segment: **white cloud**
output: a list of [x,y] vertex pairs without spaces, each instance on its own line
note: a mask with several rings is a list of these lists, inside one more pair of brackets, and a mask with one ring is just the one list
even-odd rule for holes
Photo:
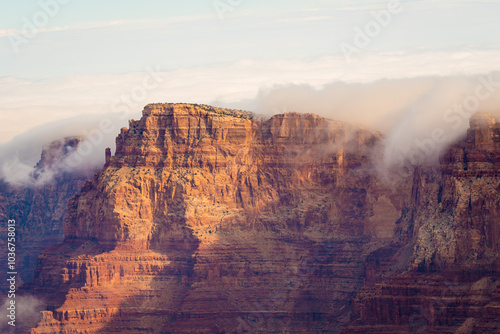
[[253,105],[254,110],[264,114],[273,114],[285,111],[294,111],[304,113],[315,113],[327,118],[360,124],[369,128],[378,130],[385,134],[386,140],[381,165],[386,169],[395,165],[423,163],[435,163],[440,153],[464,134],[469,126],[469,118],[473,113],[483,111],[500,115],[500,71],[485,75],[440,77],[433,76],[405,79],[382,80],[370,83],[354,83],[336,82],[317,88],[307,85],[284,85],[261,91],[257,99],[248,101],[249,105]]
[[153,28],[170,24],[194,22],[208,19],[209,15],[194,15],[192,16],[187,16],[173,17],[161,20],[157,19],[145,19],[98,21],[90,21],[82,23],[77,23],[69,25],[49,27],[40,27],[35,29],[31,29],[27,32],[16,28],[0,29],[0,37],[17,36],[21,36],[27,33],[32,34],[55,32],[68,31],[84,30],[104,28],[110,28],[114,29],[119,28],[128,28],[132,29],[138,26],[145,26]]
[[[103,164],[105,147],[114,147],[114,140],[121,126],[126,126],[127,118],[138,118],[144,105],[153,102],[187,102],[213,104],[223,107],[235,107],[259,112],[290,111],[313,112],[332,118],[365,124],[386,131],[389,139],[396,138],[393,152],[408,154],[405,147],[411,147],[415,139],[427,137],[429,128],[443,125],[437,118],[451,104],[470,94],[477,83],[477,78],[460,76],[500,70],[500,64],[495,60],[500,58],[500,50],[493,49],[486,51],[459,50],[455,52],[397,52],[378,54],[367,54],[357,62],[348,65],[342,57],[325,57],[313,60],[271,60],[247,59],[232,63],[159,72],[159,83],[142,92],[141,88],[150,75],[146,72],[117,75],[91,75],[35,80],[6,77],[0,79],[0,112],[2,119],[0,126],[0,142],[6,143],[0,148],[4,170],[30,170],[39,158],[42,145],[63,136],[82,135],[97,128],[100,119],[112,117],[115,131],[108,134],[101,144],[95,146],[95,158],[89,159],[94,165]],[[464,126],[449,135],[455,139]],[[416,131],[411,127],[420,124]],[[123,111],[118,117],[115,111]],[[421,115],[414,112],[421,109]],[[149,86],[155,81],[147,81]],[[490,107],[500,106],[500,102]]]
[[[222,106],[230,106],[239,101],[255,98],[260,89],[272,87],[277,84],[308,84],[317,88],[328,83],[337,81],[350,82],[369,82],[379,79],[393,79],[424,76],[441,76],[462,74],[486,73],[492,70],[500,70],[500,64],[495,60],[500,58],[500,49],[484,51],[431,52],[411,53],[407,52],[384,54],[368,54],[353,64],[347,64],[342,57],[326,57],[310,61],[304,60],[270,60],[248,59],[228,64],[164,71],[160,73],[163,80],[158,87],[148,91],[142,98],[126,107],[131,112],[138,112],[148,102],[177,102],[216,103]],[[112,112],[114,106],[144,80],[146,73],[131,73],[119,75],[89,75],[40,80],[27,80],[9,77],[0,79],[0,112],[2,119],[0,126],[0,142],[5,142],[35,126],[82,114],[99,114]]]
[[[141,115],[140,111],[133,113],[114,113],[83,115],[47,123],[36,127],[14,138],[10,141],[0,146],[0,177],[15,185],[20,184],[28,186],[42,184],[50,180],[58,173],[67,171],[76,172],[87,172],[101,168],[105,160],[105,147],[115,148],[115,139],[121,128],[128,125],[128,119],[138,119]],[[43,148],[51,143],[69,137],[79,137],[83,140],[78,148],[62,160],[54,163],[34,178],[35,166],[40,159]]]
[[331,17],[327,16],[308,16],[310,17],[291,18],[287,19],[283,19],[277,20],[277,22],[282,23],[297,23],[302,22],[321,21],[331,19]]

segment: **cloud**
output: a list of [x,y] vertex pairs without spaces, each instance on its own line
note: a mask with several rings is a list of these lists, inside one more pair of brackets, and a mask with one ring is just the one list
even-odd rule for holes
[[[443,117],[448,109],[471,95],[486,75],[477,75],[500,67],[494,60],[500,58],[500,50],[493,49],[486,51],[427,52],[413,53],[406,51],[365,55],[360,61],[350,65],[339,57],[325,57],[312,60],[276,60],[244,59],[237,62],[167,71],[155,67],[142,72],[113,75],[86,75],[34,80],[9,77],[0,78],[0,112],[2,119],[0,130],[0,175],[16,183],[27,182],[40,155],[43,145],[63,137],[79,135],[87,138],[89,133],[99,128],[99,121],[110,118],[113,125],[113,131],[106,133],[98,144],[86,140],[85,147],[92,146],[92,152],[80,166],[93,169],[103,163],[105,146],[114,148],[114,141],[121,126],[127,126],[127,119],[138,118],[144,105],[154,102],[186,102],[212,104],[217,106],[243,109],[267,114],[290,111],[311,112],[330,118],[363,124],[384,132],[387,138],[386,164],[391,164],[399,159],[414,160],[415,152],[423,156],[418,159],[434,157],[447,145],[464,133],[467,126],[468,112],[465,117],[451,113],[446,121]],[[434,129],[442,129],[446,135],[446,142],[435,144],[432,154],[422,154]],[[500,106],[496,85],[491,96],[480,101],[480,109],[496,110]]]
[[[492,70],[500,70],[500,64],[494,60],[500,58],[500,49],[480,51],[462,50],[446,52],[400,52],[365,54],[356,62],[348,65],[342,56],[325,57],[309,60],[293,59],[266,60],[258,59],[245,59],[229,63],[172,70],[155,69],[161,79],[160,83],[136,98],[131,100],[127,107],[130,112],[140,111],[145,104],[152,102],[191,102],[231,106],[236,102],[246,99],[253,99],[258,93],[260,89],[272,87],[277,84],[303,84],[318,88],[332,82],[367,83],[382,79],[396,79],[427,76],[451,76],[459,74],[469,74],[486,73]],[[34,80],[10,77],[0,78],[0,112],[2,119],[0,126],[0,143],[8,141],[15,136],[23,133],[36,126],[81,114],[103,114],[116,111],[114,107],[133,92],[149,76],[145,68],[144,72],[110,75],[84,75]]]
[[484,75],[439,77],[433,76],[407,79],[381,80],[369,83],[357,83],[335,82],[316,88],[309,85],[280,85],[260,91],[256,99],[244,101],[234,106],[269,115],[290,111],[305,113],[315,113],[327,118],[358,124],[381,131],[385,137],[383,157],[380,162],[381,168],[386,169],[407,164],[434,163],[445,149],[464,135],[469,126],[469,119],[472,114],[483,111],[498,114],[500,110],[500,71]]
[[331,17],[327,16],[310,16],[308,17],[295,18],[281,19],[276,21],[279,23],[299,23],[303,22],[320,21],[331,19]]
[[199,15],[197,16],[193,15],[189,16],[173,17],[161,20],[157,19],[112,20],[106,21],[91,21],[83,23],[62,26],[46,27],[42,27],[31,29],[27,31],[13,28],[5,29],[0,29],[0,37],[17,36],[22,36],[43,33],[67,31],[87,30],[94,29],[112,29],[121,28],[130,29],[147,26],[159,28],[157,27],[175,23],[195,22],[209,19],[208,15],[203,16]]
[[[71,118],[48,123],[37,127],[21,135],[17,136],[6,144],[0,146],[0,177],[13,185],[33,186],[43,184],[51,180],[57,175],[62,172],[86,173],[95,171],[103,166],[105,159],[104,152],[106,147],[115,148],[115,139],[121,127],[128,126],[128,118],[140,118],[140,112],[135,113],[110,113],[99,115],[81,115]],[[55,162],[41,170],[34,168],[41,157],[42,150],[52,143],[68,137],[78,137],[83,138],[77,149],[73,150],[61,160]]]
[[[442,151],[465,134],[470,116],[477,111],[496,112],[500,110],[500,71],[484,75],[439,77],[432,76],[402,79],[387,79],[363,83],[337,81],[317,87],[306,84],[284,84],[262,89],[252,98],[216,104],[239,108],[270,116],[274,114],[292,111],[318,114],[324,117],[357,124],[380,131],[385,135],[384,151],[379,166],[386,170],[402,163],[409,164],[435,162]],[[125,112],[82,115],[45,124],[15,138],[0,148],[0,176],[15,184],[38,184],[49,180],[60,171],[75,170],[87,171],[100,168],[104,162],[104,149],[108,147],[115,148],[114,142],[120,128],[127,125],[128,118],[139,119],[142,105],[133,113]],[[37,180],[33,180],[34,166],[39,159],[42,147],[55,140],[69,136],[80,136],[84,138],[81,148],[52,169],[47,170]],[[254,66],[251,61],[243,66]]]
[[[35,297],[27,295],[28,296],[22,296],[16,295],[15,299],[4,298],[1,308],[4,312],[4,318],[0,323],[0,331],[3,333],[19,333],[22,327],[25,330],[29,330],[29,328],[35,327],[41,316],[40,312],[43,308],[43,303]],[[9,312],[8,307],[15,307],[15,328],[7,323],[12,320],[8,318]],[[11,301],[14,301],[15,303],[11,306]]]

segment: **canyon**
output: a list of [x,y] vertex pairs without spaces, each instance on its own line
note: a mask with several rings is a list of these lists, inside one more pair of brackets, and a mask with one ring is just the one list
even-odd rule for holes
[[[148,104],[140,120],[133,120],[118,134],[114,156],[107,149],[105,166],[86,182],[79,178],[60,179],[44,197],[60,199],[56,203],[68,202],[67,213],[52,210],[52,217],[64,217],[64,237],[59,230],[52,239],[38,258],[33,279],[23,285],[23,292],[41,299],[40,320],[30,328],[30,333],[500,333],[500,298],[499,269],[500,239],[499,204],[500,124],[489,114],[473,115],[467,135],[448,149],[437,163],[380,172],[385,137],[376,131],[307,114],[285,113],[262,119],[249,112],[191,104]],[[33,219],[33,230],[57,230],[62,218],[52,218],[57,224],[46,224],[43,219]],[[68,189],[78,188],[74,195]],[[2,206],[8,196],[1,197]]]
[[[371,279],[367,280],[355,300],[353,317],[355,324],[343,332],[348,333],[399,333],[403,332],[428,333],[500,333],[500,285],[498,280],[500,268],[499,245],[500,239],[499,222],[499,174],[500,124],[488,114],[475,114],[470,121],[470,127],[465,138],[451,147],[440,159],[440,168],[417,168],[413,175],[412,199],[398,222],[398,227],[389,251],[380,250],[371,256],[367,266],[372,274]],[[397,252],[403,253],[409,244],[412,255],[405,271],[394,274],[387,273],[398,257]]]
[[[43,147],[39,161],[34,167],[33,171],[21,182],[12,184],[0,178],[0,218],[5,222],[11,219],[16,220],[17,244],[22,245],[16,252],[20,283],[32,280],[37,258],[41,251],[64,240],[63,228],[67,210],[67,204],[70,198],[77,194],[87,179],[91,178],[97,170],[83,170],[64,168],[59,164],[72,152],[77,149],[82,141],[81,137],[69,137],[49,143]],[[1,235],[6,237],[0,239],[0,248],[7,249],[7,224],[2,224],[0,231]],[[1,263],[7,263],[7,252],[0,252],[0,259]],[[3,294],[7,289],[7,282],[2,280],[0,284],[0,290]]]

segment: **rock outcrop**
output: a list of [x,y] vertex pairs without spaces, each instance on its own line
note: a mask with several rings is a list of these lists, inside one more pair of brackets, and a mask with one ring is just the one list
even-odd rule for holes
[[45,250],[38,259],[35,279],[25,288],[46,301],[41,320],[31,333],[440,333],[500,333],[499,237],[499,200],[500,127],[493,117],[483,114],[473,116],[467,136],[444,153],[438,166],[417,166],[407,177],[394,175],[389,182],[378,175],[376,163],[384,139],[376,132],[308,114],[287,113],[264,120],[246,112],[189,104],[152,104],[145,107],[142,118],[122,129],[116,140],[116,153],[106,152],[106,165],[69,202],[64,241]]
[[[378,272],[380,276],[365,280],[365,285],[356,298],[353,317],[354,324],[343,332],[350,333],[500,333],[500,215],[500,124],[488,114],[476,114],[471,118],[470,127],[465,138],[451,147],[441,158],[440,167],[434,168],[416,167],[413,178],[412,200],[399,221],[392,252],[373,253],[367,267],[371,273]],[[389,272],[388,268],[404,257],[404,253],[411,254],[406,270]]]
[[411,183],[388,186],[378,178],[371,158],[382,141],[379,134],[362,128],[324,119],[311,114],[286,113],[263,121],[245,112],[188,104],[151,104],[144,109],[142,118],[120,131],[115,156],[107,154],[106,165],[69,203],[64,242],[45,250],[39,258],[35,278],[29,287],[36,295],[49,297],[42,321],[31,333],[147,333],[334,332],[348,322],[353,299],[364,282],[365,260],[372,251],[388,244],[403,210],[411,201]]
[[[41,154],[41,158],[35,167],[33,172],[24,184],[11,185],[4,180],[0,180],[0,217],[3,223],[0,229],[0,248],[7,249],[6,220],[16,220],[17,253],[18,287],[22,281],[27,282],[32,279],[38,256],[43,249],[62,242],[64,238],[63,228],[69,199],[77,193],[88,179],[94,174],[95,170],[90,171],[66,169],[60,168],[63,160],[81,144],[81,138],[75,137],[70,137],[55,141],[45,146]],[[0,254],[0,262],[7,264],[7,252],[3,251]],[[7,288],[7,282],[3,279],[0,283],[0,291],[5,292]]]

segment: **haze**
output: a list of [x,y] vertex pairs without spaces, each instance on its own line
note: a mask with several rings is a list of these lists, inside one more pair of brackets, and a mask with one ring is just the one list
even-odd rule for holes
[[[0,70],[0,140],[3,171],[24,166],[27,170],[37,161],[42,146],[60,136],[83,135],[92,131],[103,118],[110,117],[116,129],[94,150],[91,161],[103,163],[103,147],[112,146],[120,127],[126,126],[128,118],[138,118],[143,105],[152,102],[190,102],[245,109],[267,115],[288,111],[313,112],[329,118],[358,123],[384,132],[388,139],[386,158],[390,165],[402,156],[410,158],[418,142],[428,140],[436,128],[443,130],[447,139],[435,145],[431,157],[465,132],[468,117],[475,111],[494,111],[500,99],[498,95],[500,43],[499,1],[333,1],[311,0],[277,1],[237,1],[215,0],[175,3],[171,1],[94,1],[45,0],[4,3],[0,12],[0,60],[4,65]],[[479,86],[484,96],[457,118],[458,113],[447,114],[448,110],[476,95]],[[485,80],[491,84],[484,88]]]

